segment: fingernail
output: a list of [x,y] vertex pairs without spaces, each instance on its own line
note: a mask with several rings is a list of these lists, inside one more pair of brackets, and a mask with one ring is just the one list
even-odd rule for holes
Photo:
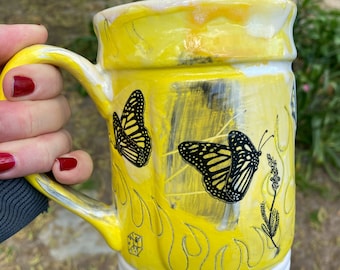
[[77,160],[74,158],[57,158],[58,162],[59,160],[60,171],[65,171],[73,169],[77,166]]
[[0,172],[4,172],[14,167],[15,165],[15,160],[13,156],[11,154],[7,153],[0,153]]
[[19,97],[27,95],[33,92],[35,88],[35,85],[32,79],[22,76],[14,76],[13,96],[14,97]]

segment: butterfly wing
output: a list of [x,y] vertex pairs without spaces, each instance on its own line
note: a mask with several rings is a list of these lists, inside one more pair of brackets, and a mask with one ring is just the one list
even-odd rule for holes
[[125,105],[122,115],[120,120],[116,113],[113,114],[113,123],[116,142],[115,148],[119,151],[119,153],[136,166],[141,167],[145,165],[150,157],[151,149],[151,140],[148,131],[144,125],[144,98],[142,92],[139,90],[135,90],[130,96]]
[[132,142],[125,132],[122,126],[119,118],[117,114],[115,113],[114,112],[113,118],[114,132],[116,140],[115,147],[122,156],[123,156],[136,166],[139,167],[143,166],[141,161],[140,163],[141,149],[133,142]]
[[179,152],[183,159],[196,168],[203,176],[203,180],[205,188],[212,196],[225,202],[233,202],[233,198],[230,197],[226,191],[228,188],[231,170],[231,153],[229,147],[221,144],[209,143],[203,142],[187,141],[181,143],[178,147]]
[[232,161],[231,168],[231,174],[230,176],[231,180],[230,184],[230,188],[228,189],[229,195],[234,197],[236,201],[240,201],[245,195],[249,187],[254,175],[258,168],[260,152],[256,149],[251,141],[248,136],[243,133],[239,131],[234,130],[229,133],[228,137],[230,150],[231,150]]

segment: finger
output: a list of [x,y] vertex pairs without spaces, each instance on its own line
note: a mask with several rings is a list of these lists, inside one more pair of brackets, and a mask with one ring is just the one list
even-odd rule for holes
[[60,94],[63,87],[63,80],[61,74],[57,68],[50,65],[36,64],[28,65],[15,68],[9,71],[5,76],[3,82],[3,90],[6,97],[9,100],[17,101],[18,100],[38,100],[49,99],[54,97]]
[[25,24],[10,25],[0,24],[0,42],[1,46],[0,55],[0,65],[2,65],[8,61],[15,53],[22,49],[26,47],[34,44],[45,43],[47,39],[48,34],[46,28],[40,25],[23,25]]
[[0,179],[9,179],[17,177],[21,177],[29,174],[36,173],[47,172],[51,170],[56,158],[63,155],[71,150],[72,142],[71,137],[67,131],[63,130],[57,132],[43,135],[33,138],[11,142],[1,143],[0,146]]
[[85,152],[80,150],[76,150],[78,151],[71,152],[66,155],[61,156],[57,158],[53,166],[52,170],[55,177],[60,183],[67,184],[77,184],[83,182],[88,179],[91,175],[93,170],[93,163],[91,157]]
[[60,129],[67,121],[70,117],[71,113],[68,102],[64,96],[59,96],[53,99],[42,101],[24,101],[20,102],[0,101],[0,131],[0,142],[12,141],[27,138],[34,137],[42,134],[54,132]]

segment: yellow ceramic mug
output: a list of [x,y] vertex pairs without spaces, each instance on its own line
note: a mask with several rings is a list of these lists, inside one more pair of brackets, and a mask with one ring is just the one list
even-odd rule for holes
[[100,12],[94,18],[95,30],[99,40],[98,65],[93,65],[85,59],[69,51],[56,47],[40,45],[28,48],[18,53],[7,66],[4,73],[15,66],[32,63],[49,63],[67,69],[83,84],[107,123],[111,145],[113,184],[116,205],[109,206],[89,198],[67,187],[61,186],[44,175],[27,175],[28,181],[44,194],[94,225],[103,235],[111,247],[120,253],[120,265],[140,269],[280,269],[288,269],[293,238],[295,205],[294,162],[294,142],[296,123],[294,77],[291,71],[291,62],[297,56],[292,37],[292,27],[296,11],[294,3],[288,0],[193,0],[189,1],[146,1],[120,6]]

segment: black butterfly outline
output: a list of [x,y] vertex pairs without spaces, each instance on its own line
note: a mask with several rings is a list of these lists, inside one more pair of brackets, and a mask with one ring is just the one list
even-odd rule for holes
[[228,133],[228,140],[229,146],[221,144],[207,142],[193,141],[186,141],[179,144],[178,148],[179,152],[183,159],[196,168],[203,176],[203,183],[207,192],[212,196],[227,203],[236,203],[243,199],[249,187],[254,175],[258,168],[259,162],[259,158],[262,154],[261,149],[273,135],[272,135],[261,145],[264,135],[269,131],[265,131],[261,139],[257,150],[247,135],[240,131],[233,130]]
[[115,140],[115,144],[114,146],[120,154],[137,167],[142,167],[146,165],[150,157],[151,151],[151,139],[148,131],[144,125],[144,120],[143,115],[145,106],[143,93],[138,88],[130,95],[125,105],[120,119],[116,112],[113,113],[113,124]]

